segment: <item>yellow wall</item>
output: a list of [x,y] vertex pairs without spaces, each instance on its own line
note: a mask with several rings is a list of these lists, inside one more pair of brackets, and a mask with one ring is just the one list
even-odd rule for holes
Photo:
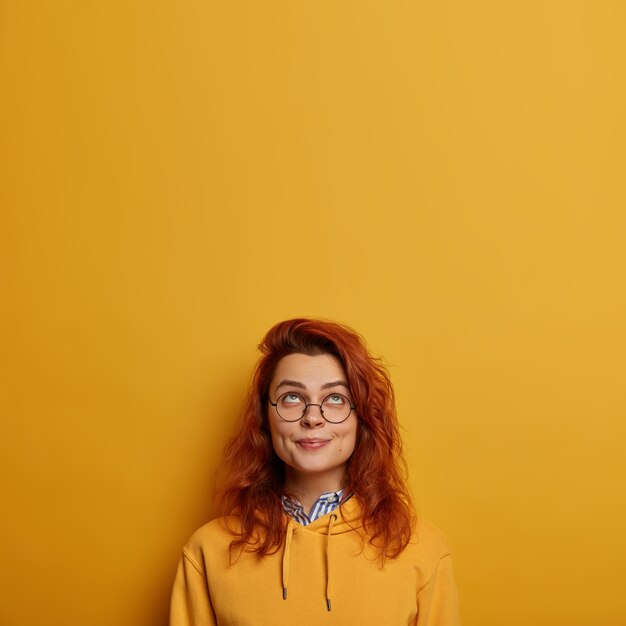
[[0,622],[3,626],[148,626],[165,623],[171,579],[181,544],[211,513],[211,476],[241,403],[260,338],[274,321],[301,314],[340,319],[359,329],[389,364],[396,384],[414,488],[421,511],[447,532],[454,546],[465,626],[623,626],[626,622],[624,575],[626,388],[625,206],[626,12],[622,1],[359,2],[15,2],[0,2],[0,263],[2,294],[0,343],[2,543]]

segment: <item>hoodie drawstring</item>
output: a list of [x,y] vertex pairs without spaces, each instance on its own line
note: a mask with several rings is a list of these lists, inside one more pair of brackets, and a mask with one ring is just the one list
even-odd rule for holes
[[333,525],[337,518],[335,514],[330,515],[330,520],[328,528],[327,541],[327,548],[326,552],[327,560],[327,577],[326,596],[327,610],[331,612],[331,601],[330,597],[331,583],[331,551],[330,547],[332,532]]
[[[282,576],[283,598],[285,601],[287,598],[287,594],[289,578],[290,556],[292,539],[296,523],[293,519],[289,519],[286,531],[285,543],[282,562]],[[327,610],[331,612],[331,548],[330,548],[333,525],[337,519],[337,515],[331,514],[327,532],[326,543],[326,600]]]
[[287,590],[289,577],[290,552],[293,533],[295,524],[294,520],[290,518],[287,526],[284,551],[283,550],[282,573],[283,599],[287,600]]

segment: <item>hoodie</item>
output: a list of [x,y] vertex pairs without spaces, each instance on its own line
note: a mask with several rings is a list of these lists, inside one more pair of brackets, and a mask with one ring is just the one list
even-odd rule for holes
[[229,545],[233,537],[225,528],[225,521],[236,524],[236,518],[214,520],[196,531],[184,548],[173,588],[169,626],[276,626],[318,626],[322,624],[371,626],[460,626],[450,549],[442,533],[420,517],[412,541],[398,557],[386,560],[382,567],[376,552],[363,538],[360,506],[355,496],[340,507],[304,527],[290,519],[283,544],[276,553],[262,557],[252,552],[243,553],[229,566]]

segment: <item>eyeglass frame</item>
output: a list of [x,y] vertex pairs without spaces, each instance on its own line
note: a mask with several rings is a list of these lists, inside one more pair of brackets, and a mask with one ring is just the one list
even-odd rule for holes
[[[340,424],[344,422],[349,418],[353,411],[356,411],[357,407],[352,405],[350,398],[340,393],[331,393],[324,397],[321,403],[307,403],[304,398],[298,392],[288,391],[278,396],[278,397],[276,402],[272,402],[268,397],[269,404],[274,407],[279,418],[284,421],[290,423],[296,423],[304,418],[310,406],[318,406],[320,409],[320,414],[325,421],[330,424]],[[341,396],[347,400],[349,404],[350,410],[345,418],[337,422],[333,422],[329,420],[324,416],[324,412],[322,408],[323,403],[329,398],[335,395]],[[300,396],[304,402],[305,401],[305,405],[301,416],[294,420],[288,420],[281,416],[277,407],[278,402],[284,395],[293,394]]]

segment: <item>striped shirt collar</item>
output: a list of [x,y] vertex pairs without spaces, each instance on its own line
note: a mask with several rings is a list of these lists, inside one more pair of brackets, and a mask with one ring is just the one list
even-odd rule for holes
[[282,495],[283,510],[297,522],[304,526],[308,525],[317,519],[333,511],[338,507],[345,489],[334,492],[325,492],[320,495],[313,505],[308,515],[304,510],[300,502]]

